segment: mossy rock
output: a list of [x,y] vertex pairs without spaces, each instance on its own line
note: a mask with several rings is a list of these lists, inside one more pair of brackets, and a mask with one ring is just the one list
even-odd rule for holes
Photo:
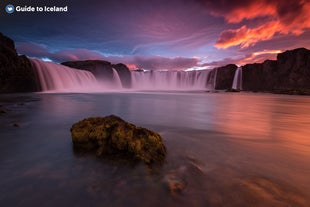
[[71,130],[71,134],[74,148],[78,150],[89,151],[95,151],[97,156],[103,156],[108,154],[112,154],[124,155],[130,159],[136,160],[140,160],[147,164],[164,162],[166,150],[161,137],[158,133],[148,129],[136,126],[133,124],[129,123],[114,115],[109,115],[111,116],[88,118],[80,121],[72,125]]

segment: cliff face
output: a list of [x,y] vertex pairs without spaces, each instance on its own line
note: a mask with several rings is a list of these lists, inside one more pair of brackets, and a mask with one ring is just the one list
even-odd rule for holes
[[38,85],[38,81],[36,73],[32,66],[31,62],[29,60],[26,56],[18,56],[15,48],[14,41],[0,33],[0,93],[24,92],[29,92],[38,91],[39,89]]
[[233,81],[235,72],[237,68],[237,66],[233,64],[230,64],[225,66],[213,69],[212,73],[216,73],[215,88],[217,90],[223,90],[230,89],[232,86]]
[[113,79],[113,72],[111,63],[107,61],[99,60],[87,60],[83,61],[74,61],[64,62],[60,64],[73,68],[85,70],[89,71],[94,74],[96,78],[103,79]]
[[284,52],[285,53],[278,54],[276,61],[267,60],[263,63],[259,64],[248,64],[242,67],[243,69],[243,90],[275,92],[282,91],[300,89],[310,89],[310,50],[303,48],[293,50]]
[[87,60],[83,61],[74,61],[64,62],[60,64],[73,68],[75,68],[85,70],[92,72],[95,76],[97,78],[101,80],[112,80],[113,78],[113,68],[117,71],[120,77],[123,87],[128,88],[131,86],[131,74],[127,66],[123,64],[119,63],[120,64],[112,65],[110,62],[101,60]]
[[275,84],[275,82],[274,78],[276,77],[277,69],[277,63],[276,61],[266,60],[264,63],[260,64],[254,63],[256,64],[248,64],[244,66],[242,66],[242,71],[243,81],[242,86],[243,90],[263,91],[267,91],[273,89]]
[[275,89],[290,88],[305,88],[310,89],[310,50],[303,48],[299,48],[291,51],[287,51],[277,56],[277,77],[276,82]]
[[114,64],[113,67],[114,68],[116,69],[120,77],[122,84],[124,88],[130,88],[131,86],[131,73],[127,66],[124,64],[120,63],[118,64]]

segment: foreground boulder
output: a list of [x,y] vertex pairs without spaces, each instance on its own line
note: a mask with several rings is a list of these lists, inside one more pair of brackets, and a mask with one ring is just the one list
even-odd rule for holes
[[97,156],[103,156],[107,154],[111,154],[124,155],[128,158],[134,160],[141,160],[147,164],[164,162],[166,150],[161,137],[158,133],[141,127],[139,127],[127,122],[116,116],[112,115],[104,117],[88,118],[74,124],[71,129],[72,140],[75,150],[95,151]]

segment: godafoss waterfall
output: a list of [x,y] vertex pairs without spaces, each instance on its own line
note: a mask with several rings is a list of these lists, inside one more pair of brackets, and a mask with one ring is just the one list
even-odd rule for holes
[[114,90],[114,91],[133,90],[141,90],[154,91],[158,90],[169,91],[180,91],[205,90],[214,88],[214,80],[211,76],[211,70],[189,71],[130,71],[130,77],[131,83],[129,87],[126,88],[122,83],[121,74],[113,67],[108,69],[104,68],[99,68],[101,74],[96,76],[90,71],[72,68],[63,65],[37,60],[31,60],[38,75],[38,81],[42,92],[102,92]]
[[[239,68],[235,65],[210,70],[190,71],[130,71],[120,64],[114,65],[103,62],[85,62],[57,64],[31,60],[35,70],[38,92],[0,94],[0,195],[1,206],[155,206],[210,206],[214,207],[269,206],[282,207],[286,206],[303,207],[310,207],[310,138],[310,97],[250,92],[259,89],[261,83],[268,84],[276,89],[284,79],[272,83],[263,72],[251,79],[260,66],[252,65]],[[70,131],[73,124],[88,117],[104,117],[113,114],[131,123],[159,132],[167,151],[166,158],[162,164],[148,166],[140,162],[133,163],[116,156],[99,157],[73,148]],[[246,90],[239,93],[224,93],[227,88]],[[97,136],[93,131],[86,136]],[[138,142],[134,147],[139,148]],[[110,129],[108,123],[105,128]]]

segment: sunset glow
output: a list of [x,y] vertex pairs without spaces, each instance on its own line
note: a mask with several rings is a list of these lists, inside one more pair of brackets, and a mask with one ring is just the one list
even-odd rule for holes
[[[300,47],[310,48],[310,19],[309,15],[310,3],[305,0],[288,1],[265,0],[244,0],[230,1],[196,0],[192,1],[178,0],[167,1],[159,0],[150,2],[138,0],[116,1],[108,0],[103,3],[99,1],[91,5],[82,1],[76,1],[69,6],[69,12],[65,14],[53,15],[45,15],[35,14],[31,15],[21,14],[8,15],[0,12],[2,32],[15,40],[18,53],[41,59],[47,58],[55,62],[60,62],[74,60],[101,59],[116,63],[122,62],[132,69],[139,68],[157,70],[167,69],[178,70],[183,70],[195,68],[216,67],[231,63],[242,64],[252,61],[263,61],[267,58],[275,59],[277,53],[260,51],[283,51]],[[38,28],[27,33],[25,27]],[[25,21],[14,21],[15,17],[22,17]]]

